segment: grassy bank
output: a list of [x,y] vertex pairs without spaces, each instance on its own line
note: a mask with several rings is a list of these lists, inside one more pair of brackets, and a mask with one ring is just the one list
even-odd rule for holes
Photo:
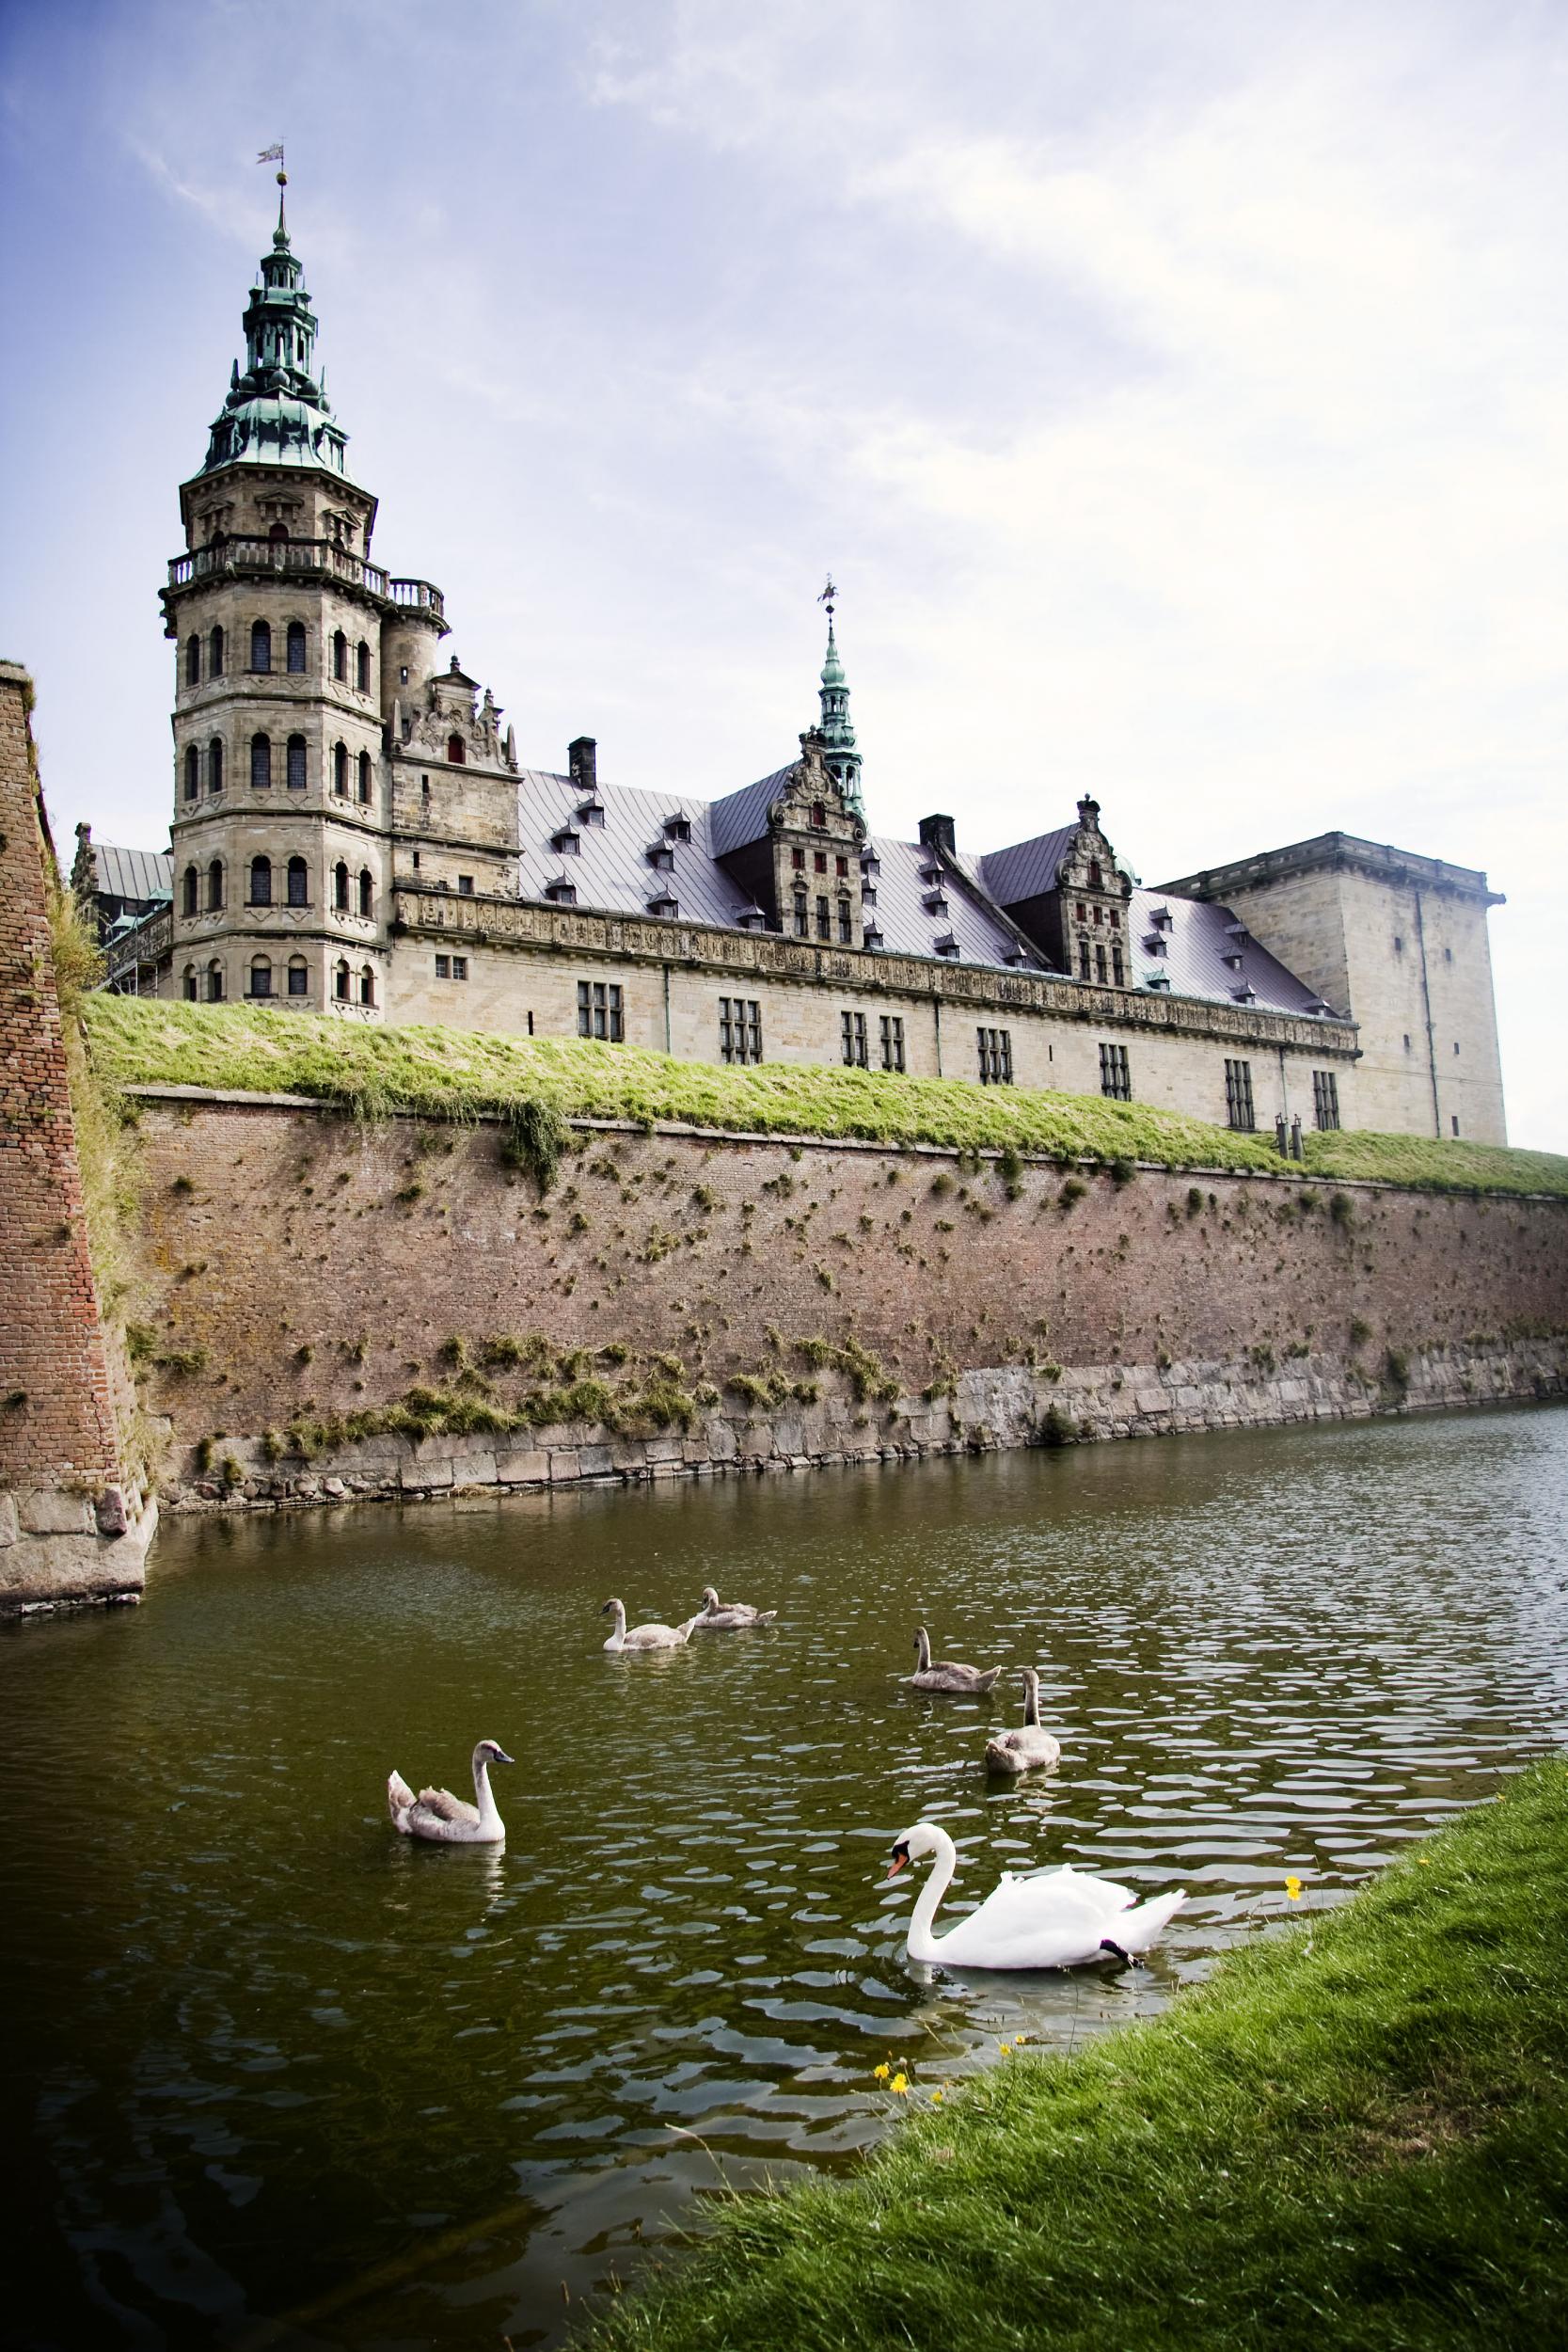
[[1551,1759],[1419,1848],[1340,1911],[1318,1914],[1237,1954],[1163,2018],[1108,2038],[1069,2060],[1015,2056],[951,2103],[914,2113],[852,2184],[734,2201],[705,2248],[613,2308],[591,2339],[598,2352],[745,2346],[748,2352],[839,2352],[895,2344],[945,2352],[1124,2352],[1132,2344],[1217,2352],[1320,2344],[1388,2352],[1562,2342],[1568,2299],[1568,1762]]
[[[1086,1096],[805,1065],[731,1069],[577,1040],[530,1040],[432,1026],[379,1027],[254,1007],[207,1007],[95,994],[85,1005],[94,1063],[111,1085],[185,1084],[245,1091],[298,1093],[372,1115],[404,1111],[455,1120],[534,1105],[566,1118],[585,1116],[1022,1152],[1168,1167],[1280,1170],[1270,1143],[1173,1113]],[[1432,1189],[1568,1192],[1568,1158],[1398,1136],[1341,1135],[1308,1137],[1308,1168],[1319,1176],[1378,1177]]]

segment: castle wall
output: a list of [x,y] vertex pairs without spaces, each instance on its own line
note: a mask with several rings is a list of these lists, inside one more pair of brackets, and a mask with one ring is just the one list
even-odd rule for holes
[[[496,1128],[457,1130],[402,1120],[372,1126],[288,1104],[150,1094],[142,1100],[149,1404],[170,1418],[175,1500],[256,1502],[348,1492],[631,1475],[791,1458],[873,1457],[935,1446],[1275,1421],[1561,1391],[1568,1372],[1568,1203],[1457,1198],[1267,1176],[1071,1173],[1046,1162],[970,1171],[948,1152],[712,1137],[681,1131],[582,1130],[548,1195],[502,1159]],[[384,1423],[413,1392],[446,1390],[510,1416],[538,1380],[506,1345],[537,1333],[584,1374],[634,1391],[657,1369],[694,1402],[690,1426],[573,1424],[415,1438]],[[331,1420],[356,1412],[384,1419],[350,1444]],[[896,1393],[857,1393],[853,1361],[868,1364]],[[316,1426],[307,1460],[289,1433]]]
[[27,674],[11,663],[0,663],[0,1611],[42,1601],[90,1599],[139,1590],[143,1557],[157,1516],[125,1469],[117,1406],[131,1401],[114,1344],[106,1333],[88,1251],[63,1029],[50,946],[49,896],[55,866],[33,768]]

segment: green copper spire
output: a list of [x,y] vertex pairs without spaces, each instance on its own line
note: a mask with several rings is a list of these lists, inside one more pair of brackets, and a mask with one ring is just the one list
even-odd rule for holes
[[864,818],[861,792],[861,758],[856,746],[856,736],[848,710],[849,694],[834,632],[834,612],[838,592],[830,576],[818,601],[827,607],[829,631],[826,656],[820,675],[821,730],[827,747],[825,764],[837,782],[850,809]]
[[285,172],[278,171],[279,216],[270,253],[264,255],[244,315],[247,359],[243,373],[235,369],[223,410],[213,426],[202,475],[239,461],[309,468],[346,476],[346,436],[333,420],[325,393],[325,373],[314,373],[314,342],[318,325],[301,283],[302,268],[290,245],[284,208]]

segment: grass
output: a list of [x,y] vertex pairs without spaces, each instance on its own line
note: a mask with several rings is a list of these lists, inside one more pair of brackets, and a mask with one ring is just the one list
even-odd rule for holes
[[[85,1005],[95,1067],[114,1085],[190,1084],[231,1090],[298,1093],[373,1116],[404,1111],[457,1120],[498,1115],[508,1123],[507,1152],[549,1180],[562,1118],[591,1117],[942,1146],[1000,1152],[1004,1177],[1015,1182],[1021,1152],[1102,1162],[1121,1183],[1134,1163],[1279,1172],[1282,1164],[1269,1142],[1173,1113],[1099,1098],[803,1064],[729,1069],[587,1040],[531,1040],[431,1026],[370,1026],[262,1008],[198,1006],[95,994]],[[1568,1192],[1568,1158],[1407,1137],[1339,1134],[1308,1138],[1308,1167],[1319,1175],[1373,1176],[1431,1188]]]
[[674,2270],[612,2305],[591,2336],[597,2352],[747,2346],[747,2352],[840,2352],[895,2344],[940,2352],[1122,2352],[1134,2344],[1172,2352],[1239,2352],[1331,2343],[1338,2352],[1443,2352],[1562,2342],[1568,2292],[1568,1763],[1554,1757],[1425,1843],[1339,1911],[1318,1913],[1233,1955],[1162,2018],[1109,2036],[1072,2058],[1012,2057],[947,2104],[911,2116],[846,2187],[824,2184],[723,2203],[716,2235]]

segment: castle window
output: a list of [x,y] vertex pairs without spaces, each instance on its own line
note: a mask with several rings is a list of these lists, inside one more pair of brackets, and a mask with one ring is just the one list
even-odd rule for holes
[[272,976],[272,965],[269,959],[263,957],[253,959],[249,966],[246,993],[251,998],[269,998],[273,995]]
[[[580,856],[580,834],[572,825],[564,825],[550,836],[550,845],[557,854],[564,856]],[[673,859],[666,858],[666,864],[673,864]],[[650,852],[653,863],[658,860]]]
[[815,803],[811,805],[809,820],[813,829],[825,830],[827,821],[825,805],[820,803]]
[[721,995],[719,999],[720,1051],[722,1061],[733,1064],[760,1064],[763,1059],[762,1027],[759,1001]]
[[1412,1041],[1410,1033],[1403,1033],[1402,1041],[1403,1050],[1407,1053],[1412,1050]]
[[362,918],[371,918],[373,911],[373,886],[372,874],[369,869],[361,868],[357,880],[357,912]]
[[809,937],[809,919],[807,896],[804,889],[797,889],[793,895],[793,924],[795,935],[801,938]]
[[286,667],[289,674],[303,675],[306,668],[306,632],[303,625],[295,620],[288,625],[286,636]]
[[224,904],[224,869],[222,859],[213,859],[208,866],[208,889],[207,911],[211,913],[222,912]]
[[1392,944],[1395,954],[1402,954],[1404,949],[1404,939],[1399,935],[1394,935]]
[[819,896],[816,902],[816,930],[817,938],[826,941],[832,938],[830,905],[829,899],[824,896]]
[[[270,544],[282,545],[288,542],[290,534],[287,527],[280,519],[271,524],[268,535]],[[276,343],[269,339],[269,355],[276,355]]]
[[[645,852],[647,862],[657,870],[668,872],[673,870],[674,859],[673,850],[662,841],[657,841]],[[573,839],[575,847],[578,836],[574,835]]]
[[1125,971],[1122,950],[1119,945],[1112,945],[1112,977],[1115,984],[1120,986],[1124,984]]
[[1450,946],[1445,946],[1444,951],[1444,961],[1451,963],[1453,960],[1453,953]]
[[1092,911],[1092,920],[1097,927],[1102,925],[1103,919],[1103,909],[1096,903]]
[[250,669],[252,673],[269,673],[272,667],[271,649],[271,631],[269,624],[262,619],[252,624],[250,638]]
[[304,735],[294,734],[288,739],[286,750],[286,786],[290,791],[304,791],[307,785],[307,749]]
[[1460,1054],[1461,1049],[1459,1041],[1453,1041],[1453,1052],[1456,1057]]
[[182,996],[185,1001],[196,1002],[198,994],[197,971],[195,965],[186,965],[182,975]]
[[853,945],[853,928],[850,902],[847,898],[841,898],[837,904],[837,933],[839,945]]
[[863,944],[867,951],[878,952],[883,945],[883,934],[879,925],[873,920],[865,925],[863,933]]
[[187,748],[185,755],[185,797],[187,801],[195,801],[199,795],[199,754],[196,745]]
[[[453,980],[466,981],[469,977],[469,962],[467,957],[454,955],[451,960]],[[529,1025],[529,1034],[532,1035],[532,1011],[528,1014]]]
[[184,871],[182,885],[182,914],[185,918],[194,918],[198,913],[198,901],[199,882],[198,868],[192,864]]
[[880,1062],[884,1071],[902,1073],[905,1069],[905,1050],[904,1023],[902,1017],[885,1015],[879,1016],[880,1048]]
[[575,885],[561,877],[556,877],[546,883],[544,896],[551,902],[560,905],[574,905],[577,900],[577,893]]
[[677,898],[667,892],[661,892],[648,901],[648,911],[655,918],[672,920],[678,918],[679,905]]
[[341,628],[334,633],[332,644],[332,673],[335,682],[345,682],[347,677],[348,644],[345,633]]
[[868,1068],[868,1053],[867,1023],[865,1013],[845,1009],[841,1014],[842,1048],[841,1057],[844,1064],[852,1067]]
[[1312,1075],[1315,1127],[1321,1131],[1335,1131],[1340,1126],[1337,1076],[1336,1073],[1313,1071]]
[[350,999],[350,968],[346,961],[340,961],[334,968],[333,980],[333,993],[335,1001],[347,1003]]
[[301,909],[309,905],[309,880],[307,864],[304,856],[294,855],[288,860],[286,883],[288,906]]
[[252,857],[249,869],[249,888],[248,904],[254,907],[269,907],[272,902],[272,870],[270,861],[264,854]]
[[1109,1099],[1130,1101],[1132,1096],[1128,1053],[1126,1047],[1102,1042],[1099,1047],[1101,1094]]
[[959,946],[955,935],[950,930],[934,941],[934,952],[941,957],[956,960],[959,957]]
[[793,870],[803,870],[805,866],[806,855],[803,848],[796,847],[791,850],[791,860]]
[[979,1026],[976,1031],[979,1082],[984,1085],[1010,1085],[1014,1082],[1010,1030]]
[[363,1006],[372,1007],[375,1004],[374,979],[372,968],[368,965],[361,967],[358,983],[358,1002]]
[[1098,943],[1094,948],[1096,979],[1103,985],[1108,979],[1107,957],[1105,947]]
[[466,748],[462,735],[454,733],[449,737],[447,751],[447,759],[450,764],[461,765],[466,763]]
[[1451,1136],[1457,1138],[1460,1135],[1460,1122],[1457,1115],[1451,1115],[1450,1120]]
[[211,794],[220,793],[224,786],[224,746],[221,739],[214,738],[208,746],[208,789]]
[[606,822],[606,813],[603,803],[594,799],[591,799],[578,805],[575,813],[581,825],[603,829]]
[[446,979],[451,977],[451,958],[448,954],[436,953],[434,960],[436,979]]
[[272,781],[272,739],[270,735],[253,735],[250,739],[250,787],[253,792],[264,792]]
[[457,879],[459,895],[469,896],[474,895],[474,879],[472,875],[460,874]]
[[201,645],[199,634],[194,634],[187,640],[185,665],[186,685],[193,687],[200,683],[201,672]]
[[209,634],[208,660],[209,677],[216,677],[224,675],[225,663],[225,634],[221,625],[214,625]]
[[348,755],[345,744],[340,741],[335,744],[333,754],[333,789],[336,796],[347,798],[349,789],[348,768]]
[[1087,913],[1085,905],[1079,904],[1076,908],[1076,920],[1080,925],[1087,923]]
[[1094,890],[1101,890],[1103,886],[1101,867],[1098,861],[1090,861],[1088,886]]
[[827,870],[827,853],[817,850],[814,855],[813,863],[815,873],[826,875]]
[[1114,930],[1119,930],[1119,913],[1113,908],[1108,914],[1109,927]]
[[358,777],[358,800],[361,804],[369,804],[372,798],[372,762],[370,753],[362,751],[358,756],[357,770]]
[[214,1003],[222,1003],[225,994],[223,966],[215,960],[209,964],[207,975],[207,1001]]
[[1078,950],[1078,976],[1081,980],[1087,981],[1091,978],[1090,951],[1086,940],[1080,940]]
[[346,862],[339,861],[333,868],[334,891],[334,911],[347,913],[350,908],[350,877]]
[[848,870],[847,859],[844,856],[836,856],[835,861],[835,873],[837,878],[847,878]]
[[356,645],[356,681],[358,692],[369,694],[371,691],[371,655],[368,644],[361,639]]
[[[1232,1127],[1238,1127],[1246,1135],[1251,1135],[1259,1122],[1252,1106],[1252,1064],[1248,1061],[1227,1061],[1225,1068],[1225,1114]],[[1105,1047],[1100,1048],[1101,1059],[1104,1060]]]
[[623,1041],[624,1033],[622,987],[618,984],[580,981],[577,985],[578,1032],[580,1036],[610,1041]]
[[290,996],[305,996],[309,992],[309,976],[307,964],[301,957],[290,960],[287,980],[288,993]]

